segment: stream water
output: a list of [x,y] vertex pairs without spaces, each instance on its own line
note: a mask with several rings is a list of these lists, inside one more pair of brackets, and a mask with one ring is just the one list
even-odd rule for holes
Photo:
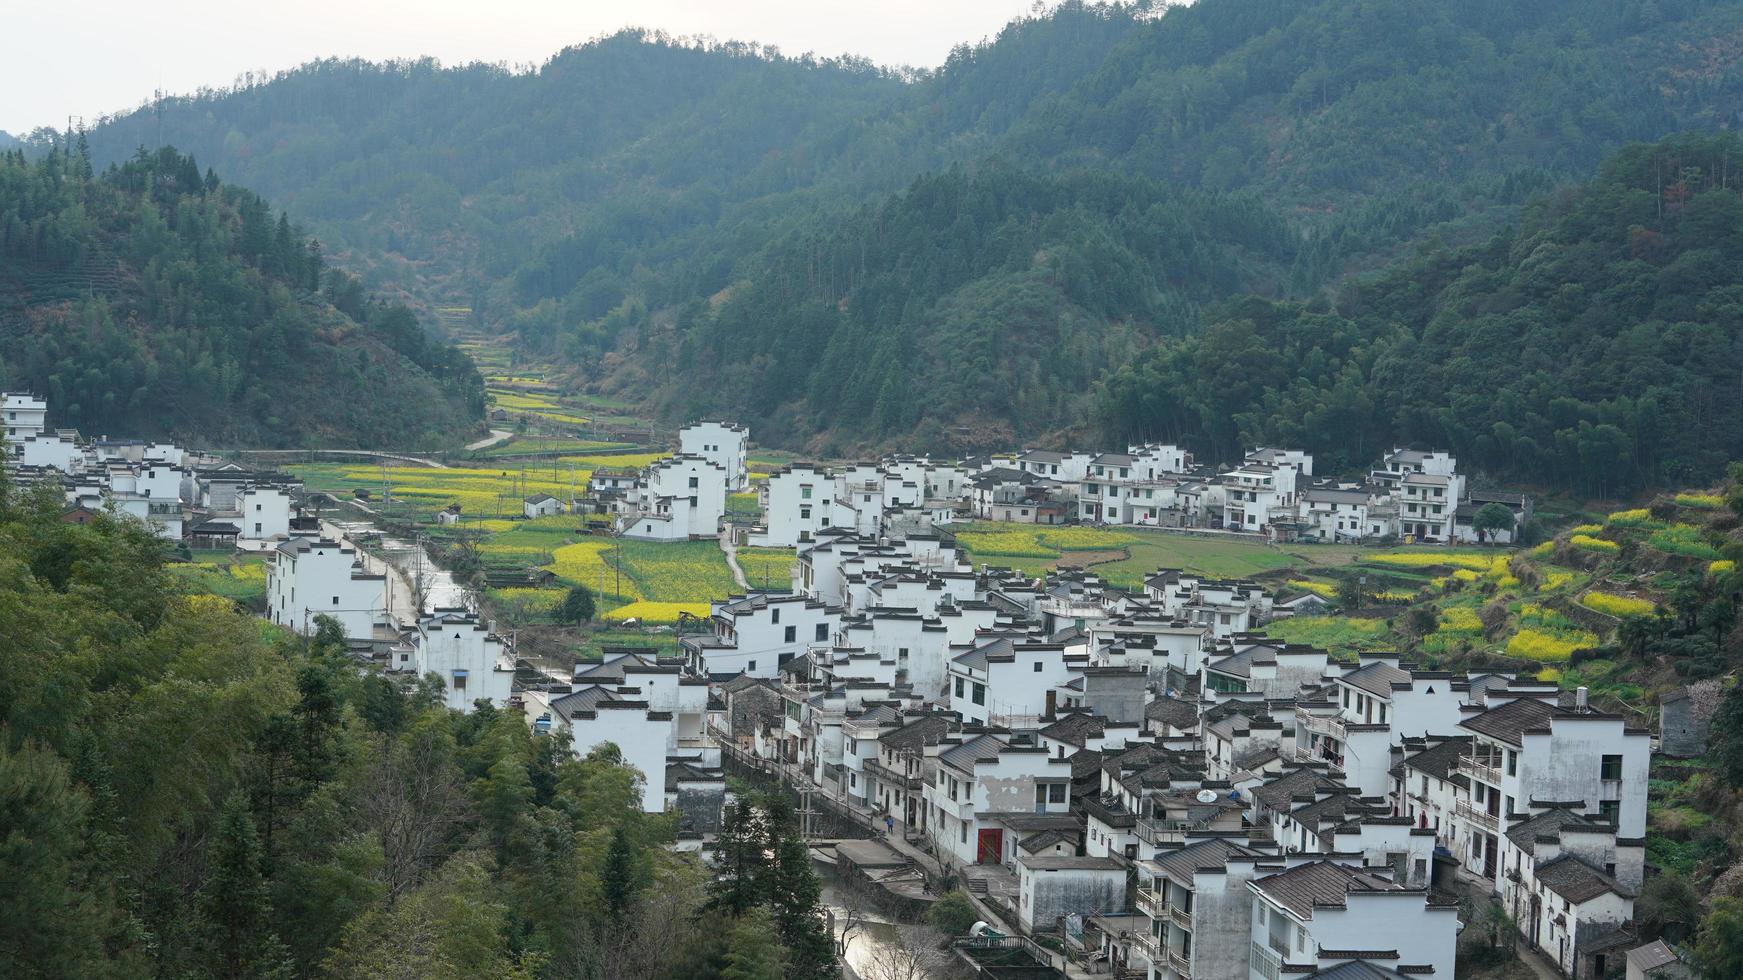
[[[897,925],[881,914],[870,909],[854,889],[844,885],[832,865],[815,864],[822,884],[822,901],[832,917],[837,941],[841,939],[844,931],[851,931],[843,959],[849,971],[849,976],[861,980],[884,980],[874,965],[879,950],[901,946]],[[940,975],[920,969],[914,973],[902,972],[903,980],[935,977]]]

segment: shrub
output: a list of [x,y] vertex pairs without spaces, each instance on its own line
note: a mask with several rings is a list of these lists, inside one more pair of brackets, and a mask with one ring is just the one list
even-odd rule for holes
[[1716,577],[1732,574],[1736,571],[1736,564],[1734,560],[1722,559],[1708,563],[1707,572],[1709,576]]
[[1594,535],[1600,533],[1605,527],[1601,524],[1588,523],[1575,526],[1569,530],[1569,535]]
[[1483,631],[1483,622],[1477,611],[1467,606],[1457,606],[1444,609],[1441,618],[1441,629],[1445,631],[1475,633]]
[[1537,559],[1547,559],[1553,557],[1555,546],[1554,541],[1545,541],[1529,549],[1527,553],[1530,557]]
[[947,935],[957,936],[966,934],[979,919],[979,913],[967,893],[959,889],[953,889],[939,897],[927,911],[927,919],[935,927]]

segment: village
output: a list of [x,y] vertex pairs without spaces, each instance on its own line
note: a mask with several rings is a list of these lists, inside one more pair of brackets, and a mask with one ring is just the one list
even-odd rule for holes
[[[554,477],[489,518],[429,497],[430,527],[565,528],[564,545],[594,556],[585,573],[558,580],[607,594],[601,542],[719,547],[732,582],[664,622],[633,613],[659,604],[617,588],[619,634],[566,671],[522,655],[514,629],[493,620],[492,589],[429,590],[421,573],[386,559],[337,515],[336,491],[311,489],[298,474],[159,444],[95,439],[50,427],[43,398],[5,394],[7,470],[18,486],[60,485],[71,522],[112,508],[192,552],[251,555],[264,574],[263,616],[296,633],[339,629],[363,669],[433,685],[456,712],[491,703],[582,755],[609,742],[643,774],[642,809],[677,813],[683,838],[704,849],[740,779],[774,780],[797,794],[820,856],[894,903],[923,906],[953,886],[970,893],[994,941],[963,951],[992,977],[994,953],[1061,976],[1452,978],[1461,930],[1488,929],[1497,905],[1533,961],[1569,977],[1602,976],[1622,962],[1676,976],[1669,947],[1637,943],[1632,918],[1646,868],[1648,772],[1655,754],[1699,743],[1700,720],[1666,710],[1666,732],[1638,728],[1542,671],[1432,671],[1384,650],[1290,634],[1289,623],[1338,623],[1342,599],[1328,581],[1222,576],[1187,567],[1154,567],[1122,585],[1088,567],[1039,567],[993,537],[1129,531],[1263,547],[1338,545],[1419,569],[1497,577],[1534,515],[1529,494],[1476,488],[1447,453],[1405,448],[1383,454],[1363,478],[1319,478],[1307,453],[1258,447],[1234,465],[1202,465],[1180,446],[1144,443],[1116,452],[1028,450],[951,461],[899,455],[872,462],[789,462],[753,473],[749,430],[728,420],[701,420],[679,429],[671,453]],[[746,573],[739,556],[792,550],[783,581]]]

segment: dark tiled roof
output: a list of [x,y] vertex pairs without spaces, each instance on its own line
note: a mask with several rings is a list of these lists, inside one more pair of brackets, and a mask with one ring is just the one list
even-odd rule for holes
[[1400,890],[1400,885],[1331,861],[1317,861],[1257,880],[1254,885],[1267,896],[1301,918],[1311,918],[1315,906],[1343,906],[1349,893],[1353,891],[1385,891]]
[[896,749],[912,749],[936,744],[950,732],[950,720],[944,715],[934,715],[918,719],[879,737],[880,744]]
[[1377,966],[1364,960],[1351,960],[1306,975],[1300,980],[1406,980],[1405,975],[1393,970]]
[[1145,719],[1160,721],[1180,730],[1189,730],[1197,726],[1198,720],[1197,706],[1193,703],[1178,698],[1160,697],[1145,707]]
[[1286,774],[1252,790],[1253,797],[1268,808],[1274,810],[1286,810],[1291,799],[1297,795],[1314,795],[1320,790],[1340,788],[1342,784],[1317,770],[1300,769]]
[[1182,883],[1192,882],[1194,873],[1200,868],[1226,866],[1231,855],[1252,855],[1256,853],[1248,848],[1230,841],[1221,839],[1213,839],[1196,842],[1180,848],[1162,851],[1154,861],[1169,877]]
[[1394,684],[1408,684],[1411,680],[1411,674],[1388,661],[1378,660],[1369,663],[1341,677],[1344,682],[1376,696],[1391,699]]
[[1561,828],[1570,825],[1583,825],[1588,821],[1570,809],[1557,807],[1539,814],[1514,826],[1505,833],[1509,840],[1527,854],[1533,854],[1536,840],[1540,837],[1557,835]]
[[976,761],[995,759],[1006,744],[1003,740],[991,735],[980,735],[960,745],[944,751],[940,755],[940,760],[963,771],[972,772]]
[[1404,765],[1425,774],[1463,786],[1468,785],[1468,779],[1452,773],[1459,759],[1470,753],[1471,738],[1465,737],[1448,739],[1433,747],[1406,758]]
[[1577,858],[1568,854],[1538,868],[1536,872],[1537,881],[1572,903],[1579,904],[1609,893],[1631,898],[1632,893],[1609,875],[1586,864]]
[[1049,738],[1079,747],[1085,745],[1088,738],[1101,735],[1105,731],[1106,719],[1092,714],[1074,712],[1040,730],[1040,734]]
[[1528,730],[1545,727],[1557,711],[1557,706],[1531,698],[1519,698],[1465,720],[1460,727],[1515,745],[1522,745],[1522,734]]

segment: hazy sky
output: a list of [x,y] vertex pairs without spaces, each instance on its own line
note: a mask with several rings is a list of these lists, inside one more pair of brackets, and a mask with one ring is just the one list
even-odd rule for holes
[[471,61],[539,63],[562,48],[626,26],[760,42],[791,54],[861,54],[879,63],[936,66],[955,44],[994,35],[1008,21],[1033,9],[1034,0],[418,0],[228,0],[87,0],[77,3],[0,1],[0,128],[18,134],[44,124],[64,128],[69,114],[89,119],[138,105],[159,88],[176,95],[203,86],[227,86],[245,71],[275,71],[325,56],[360,56],[372,59],[433,55],[449,65]]

